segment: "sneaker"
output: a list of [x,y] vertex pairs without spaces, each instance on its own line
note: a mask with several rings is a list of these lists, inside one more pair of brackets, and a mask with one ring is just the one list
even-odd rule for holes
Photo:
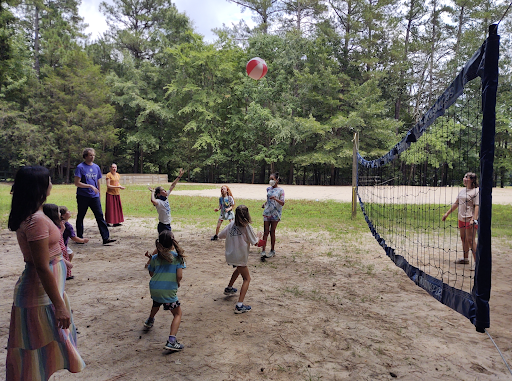
[[145,321],[144,326],[149,329],[153,327],[154,323],[154,318],[149,318]]
[[237,288],[231,287],[226,287],[224,290],[224,294],[227,295],[232,295],[236,294],[237,290],[238,292]]
[[106,245],[116,241],[116,239],[115,239],[107,238],[109,239],[104,239],[103,241],[103,245]]
[[234,312],[235,314],[239,314],[243,313],[248,312],[251,310],[251,306],[246,305],[242,305],[240,308],[237,304],[235,307],[235,311]]
[[261,258],[266,258],[267,256],[265,251],[262,251],[261,254]]
[[211,242],[212,241],[218,240],[218,236],[216,235],[215,235],[211,238]]
[[274,250],[271,250],[267,256],[267,258],[271,258],[272,257],[276,255],[274,254],[276,254]]
[[455,264],[469,264],[469,259],[467,258],[460,258],[454,261]]
[[164,349],[172,351],[180,351],[185,347],[177,341],[176,341],[173,343],[172,343],[168,340],[165,346],[164,345]]

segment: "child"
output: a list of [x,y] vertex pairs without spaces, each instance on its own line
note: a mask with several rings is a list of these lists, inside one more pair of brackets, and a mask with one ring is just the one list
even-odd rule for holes
[[159,235],[162,231],[167,230],[171,231],[171,211],[168,199],[168,196],[172,191],[181,178],[184,172],[183,168],[180,168],[178,177],[174,180],[170,187],[169,191],[167,191],[162,187],[159,186],[154,189],[148,186],[148,188],[151,192],[151,201],[156,208],[159,216],[158,231]]
[[233,209],[235,202],[231,192],[229,188],[225,185],[221,187],[221,197],[219,197],[219,207],[214,209],[215,212],[218,212],[220,209],[220,214],[217,225],[215,235],[210,239],[213,241],[218,240],[218,236],[221,225],[223,220],[227,220],[231,222],[234,218]]
[[[263,240],[265,243],[262,247],[261,260],[264,261],[268,258],[275,256],[275,246],[276,236],[275,234],[276,228],[281,218],[282,213],[282,209],[285,203],[285,194],[283,188],[279,187],[280,179],[278,172],[270,174],[269,183],[270,186],[267,189],[267,201],[262,205],[263,210],[264,227]],[[265,250],[266,248],[266,243],[269,233],[271,237],[271,251],[267,254]]]
[[156,241],[156,248],[151,256],[146,251],[145,255],[150,258],[148,269],[151,279],[149,284],[151,296],[153,300],[153,305],[148,319],[145,321],[144,326],[148,329],[152,328],[154,324],[154,318],[163,303],[165,310],[170,310],[173,315],[173,319],[170,329],[170,335],[164,349],[172,351],[180,351],[185,347],[176,340],[176,336],[181,321],[182,311],[177,296],[177,291],[180,286],[182,278],[182,269],[186,268],[184,257],[184,251],[178,244],[172,232],[168,230],[164,230],[159,234],[159,238]]
[[59,211],[59,207],[54,204],[43,204],[43,210],[44,214],[53,221],[55,225],[59,228],[61,235],[59,242],[62,252],[63,260],[67,267],[66,280],[73,279],[71,272],[72,265],[69,259],[69,255],[67,252],[62,235],[64,230],[64,225]]
[[230,281],[224,292],[225,295],[234,295],[238,290],[232,286],[240,274],[242,275],[243,281],[238,301],[235,307],[235,314],[240,314],[250,311],[251,307],[243,304],[244,299],[248,289],[250,281],[250,277],[249,270],[247,265],[249,252],[250,244],[257,245],[259,241],[250,224],[252,221],[247,206],[241,205],[236,208],[236,212],[234,220],[225,228],[220,233],[218,239],[226,239],[225,250],[226,262],[236,268],[233,273]]
[[59,208],[62,221],[64,222],[65,229],[63,233],[63,239],[68,253],[70,257],[70,261],[72,261],[73,255],[73,251],[68,246],[69,238],[76,243],[80,244],[84,244],[90,241],[88,238],[81,238],[77,237],[73,228],[73,227],[69,221],[71,213],[66,206],[60,206]]

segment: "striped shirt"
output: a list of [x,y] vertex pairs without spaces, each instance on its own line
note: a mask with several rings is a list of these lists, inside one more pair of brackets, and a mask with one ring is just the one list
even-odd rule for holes
[[156,254],[152,256],[148,269],[153,275],[149,283],[151,298],[155,301],[161,303],[173,303],[178,301],[177,294],[178,286],[176,273],[178,268],[186,268],[185,262],[182,265],[178,258],[178,254],[174,251],[170,251],[174,257],[173,263],[170,263],[162,259]]

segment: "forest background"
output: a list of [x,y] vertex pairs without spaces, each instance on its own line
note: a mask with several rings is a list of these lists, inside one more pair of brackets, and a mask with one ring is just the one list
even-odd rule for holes
[[[190,19],[169,0],[118,0],[100,4],[110,29],[94,41],[84,34],[85,24],[77,12],[81,0],[0,0],[0,171],[13,172],[21,165],[38,164],[49,167],[55,182],[69,183],[84,147],[96,148],[96,162],[106,172],[110,163],[116,162],[121,173],[167,173],[172,180],[180,167],[186,168],[188,182],[266,182],[269,172],[279,171],[286,184],[351,184],[353,135],[360,132],[360,151],[366,158],[376,158],[391,149],[428,109],[487,37],[489,24],[500,22],[498,32],[501,36],[500,73],[497,108],[495,176],[496,186],[510,185],[512,177],[512,10],[507,13],[508,1],[493,0],[228,0],[244,8],[257,25],[250,29],[245,22],[215,30],[218,39],[209,44],[193,30]],[[244,73],[247,61],[256,55],[266,60],[269,71],[265,78],[255,82]],[[450,142],[457,148],[456,127]]]

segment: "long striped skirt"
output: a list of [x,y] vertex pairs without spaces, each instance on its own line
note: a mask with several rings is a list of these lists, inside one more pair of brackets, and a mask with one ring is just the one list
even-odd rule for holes
[[106,196],[105,219],[106,222],[110,224],[118,224],[124,222],[124,218],[121,204],[120,195],[112,195],[107,193]]
[[72,319],[71,310],[67,296],[64,290],[66,274],[66,267],[61,255],[50,260],[50,268],[56,280],[59,291],[71,316],[71,326],[67,329],[57,328],[53,304],[44,290],[33,264],[27,263],[24,271],[16,284],[14,291],[14,300],[12,308],[6,362],[6,380],[13,381],[47,381],[54,372],[61,369],[66,369],[74,373],[84,370],[85,364],[77,350],[76,329]]

